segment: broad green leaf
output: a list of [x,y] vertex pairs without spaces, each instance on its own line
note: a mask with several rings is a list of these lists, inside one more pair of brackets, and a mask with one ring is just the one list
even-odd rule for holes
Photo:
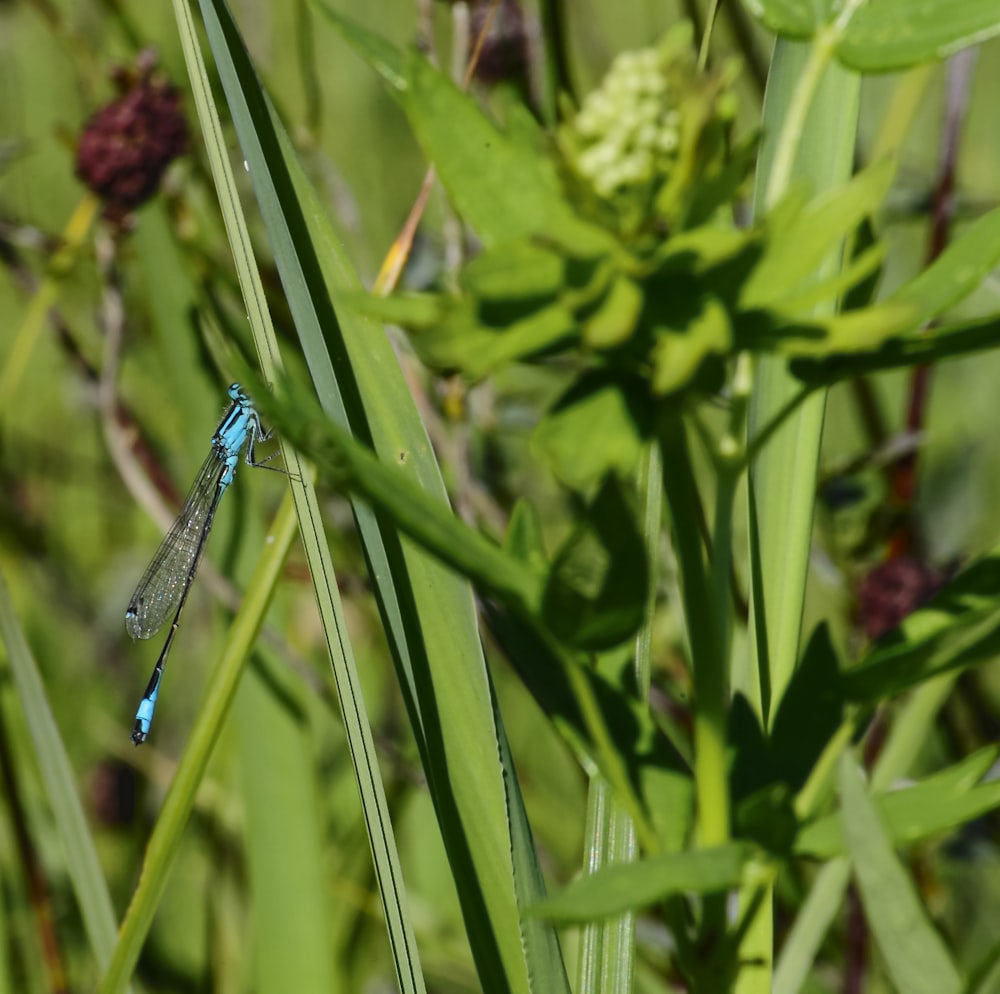
[[975,289],[1000,260],[1000,208],[995,208],[974,222],[949,244],[942,254],[921,274],[898,289],[888,300],[892,302],[902,302],[916,305],[922,321],[929,321],[962,300]]
[[870,797],[854,758],[846,752],[841,761],[840,790],[849,851],[867,919],[896,989],[903,994],[958,994],[962,989],[962,981],[942,939],[929,920],[912,880],[893,852],[886,830]]
[[866,285],[881,273],[883,261],[886,253],[884,245],[875,244],[863,253],[852,258],[840,271],[828,278],[818,282],[782,301],[781,307],[784,312],[795,314],[806,313],[812,310],[818,305],[841,296],[859,285]]
[[730,260],[746,249],[755,236],[750,231],[708,225],[681,232],[665,241],[655,255],[663,272],[703,273],[710,268]]
[[613,475],[608,475],[576,528],[555,557],[544,592],[542,614],[549,629],[567,645],[588,650],[598,650],[613,647],[635,633],[641,623],[645,607],[648,571],[641,536],[621,486]]
[[[846,66],[864,72],[882,72],[895,71],[932,60],[943,59],[964,47],[982,42],[1000,32],[1000,17],[992,0],[870,0],[857,5],[841,36],[835,42],[835,56]],[[824,0],[743,0],[751,13],[776,33],[799,39],[813,38],[842,12],[845,4]]]
[[731,889],[739,884],[753,850],[745,844],[734,843],[718,848],[667,854],[633,863],[610,866],[592,875],[581,878],[568,886],[558,895],[536,905],[531,910],[531,914],[564,923],[575,923],[592,921],[631,909],[638,909],[673,895],[685,893],[708,894]]
[[775,33],[795,38],[808,38],[823,24],[830,14],[830,0],[744,0],[744,4],[752,14]]
[[[980,750],[956,764],[927,778],[915,786],[889,792],[876,798],[874,802],[884,822],[893,846],[899,848],[947,832],[1000,806],[1000,781],[979,782],[995,761],[1000,747],[990,746]],[[846,848],[843,817],[836,812],[812,823],[801,830],[794,845],[797,853],[825,859],[843,854]]]
[[732,729],[731,738],[737,747],[731,774],[734,797],[740,798],[775,784],[781,784],[793,791],[799,791],[842,719],[843,705],[839,663],[826,625],[820,625],[813,633],[784,695],[771,725],[769,736],[765,739],[759,723],[740,696],[731,716]]
[[405,93],[404,106],[416,136],[431,161],[459,214],[471,225],[487,247],[556,226],[573,227],[575,220],[562,196],[555,170],[543,156],[513,141],[487,119],[471,96],[462,92],[420,54],[410,55],[407,71],[410,87]]
[[[910,365],[910,361],[892,361],[897,356],[934,354],[934,347],[911,342],[909,337],[902,343],[891,344],[897,339],[916,335],[923,326],[970,294],[1000,259],[1000,211],[999,207],[976,221],[926,270],[882,302],[870,308],[838,314],[818,322],[807,322],[789,327],[783,336],[780,320],[760,331],[752,328],[745,335],[759,346],[777,347],[793,357],[825,356],[842,353],[849,355],[846,361],[850,366],[850,353],[863,353],[872,357],[861,361],[877,369],[885,365]],[[984,325],[958,326],[966,331],[954,343],[954,352],[975,350],[992,343]],[[806,371],[827,369],[823,365],[811,366],[807,363],[800,368]],[[939,350],[946,355],[949,347],[941,345]]]
[[400,100],[415,134],[459,213],[473,228],[487,247],[544,230],[569,244],[576,243],[578,251],[599,254],[615,244],[603,231],[576,218],[563,198],[555,168],[539,149],[527,146],[521,126],[513,135],[504,134],[481,112],[474,98],[458,89],[450,79],[432,66],[423,55],[413,52],[404,55],[384,40],[336,12],[325,0],[318,0],[320,8],[359,55],[387,80],[392,94]]
[[624,478],[636,465],[642,445],[652,426],[653,410],[645,384],[638,378],[627,380],[601,372],[582,375],[545,415],[533,434],[532,443],[563,483],[582,492],[613,470]]
[[406,327],[410,330],[410,342],[421,360],[432,369],[444,373],[460,372],[472,381],[483,378],[500,366],[515,361],[525,361],[547,352],[573,339],[579,332],[578,323],[572,314],[558,302],[536,309],[530,306],[480,304],[472,297],[451,298],[421,294],[384,298],[364,297],[359,304],[363,312]]
[[779,345],[790,356],[819,356],[833,353],[876,352],[890,340],[918,332],[923,326],[968,296],[1000,260],[1000,208],[996,208],[969,226],[928,268],[881,303],[865,309],[836,315],[819,323],[823,333],[817,338],[814,331],[807,336],[808,324],[799,333],[790,333]]
[[398,293],[388,297],[364,294],[355,294],[349,298],[351,305],[361,314],[388,323],[398,324],[412,330],[417,330],[433,328],[446,319],[452,302],[446,297],[440,295],[424,293]]
[[874,703],[924,681],[936,674],[976,663],[1000,650],[1000,608],[996,603],[1000,590],[1000,552],[995,552],[969,566],[923,607],[908,616],[897,628],[878,643],[858,665],[842,673],[841,681],[845,698],[860,703]]
[[459,319],[457,312],[440,328],[413,338],[414,347],[423,360],[437,369],[460,370],[471,382],[481,379],[500,367],[514,361],[521,361],[539,356],[570,341],[578,334],[579,328],[575,318],[560,305],[555,304],[526,316],[497,331],[484,329],[477,324],[470,325]]
[[849,67],[865,72],[897,71],[927,61],[943,59],[962,48],[981,43],[1000,32],[1000,12],[993,0],[871,0],[858,8],[836,49],[837,58]]
[[526,239],[519,239],[498,245],[474,258],[460,271],[459,282],[463,290],[480,300],[501,302],[537,298],[550,298],[559,292],[564,282],[564,263],[562,258],[550,249]]

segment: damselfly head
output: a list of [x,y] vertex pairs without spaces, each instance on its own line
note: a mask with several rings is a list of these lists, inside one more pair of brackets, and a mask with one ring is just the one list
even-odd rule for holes
[[244,405],[251,405],[252,403],[249,397],[240,384],[233,382],[228,388],[227,392],[229,397],[236,403]]

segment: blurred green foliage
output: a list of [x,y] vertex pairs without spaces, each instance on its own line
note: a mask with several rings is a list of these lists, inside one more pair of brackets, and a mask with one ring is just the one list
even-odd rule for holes
[[[202,460],[233,370],[218,367],[204,328],[211,323],[249,354],[245,314],[190,103],[192,147],[107,260],[107,243],[91,233],[69,259],[55,250],[86,195],[73,176],[74,138],[91,112],[113,95],[107,71],[152,44],[163,72],[187,93],[186,74],[169,5],[78,3],[0,4],[0,365],[7,362],[46,279],[57,289],[22,376],[0,398],[0,563],[70,756],[118,916],[124,914],[148,834],[223,636],[228,608],[215,607],[217,585],[200,576],[165,682],[154,744],[138,753],[127,743],[133,709],[159,645],[129,645],[121,613],[171,511]],[[649,162],[613,177],[594,173],[587,100],[619,52],[656,45],[691,5],[585,2],[562,5],[572,93],[558,143],[567,154],[569,199],[584,220],[539,239],[492,239],[457,272],[448,260],[473,248],[441,190],[434,191],[406,279],[416,295],[367,304],[384,318],[431,330],[413,349],[433,367],[487,382],[471,387],[423,371],[401,337],[398,348],[416,387],[455,507],[496,539],[507,531],[507,550],[541,574],[552,560],[541,617],[573,649],[609,648],[636,630],[645,587],[641,544],[626,498],[601,476],[633,472],[663,398],[683,390],[713,394],[750,305],[797,315],[813,302],[801,285],[819,258],[881,203],[889,172],[865,171],[819,222],[792,193],[772,219],[733,235],[707,225],[752,168],[761,93],[751,68],[766,61],[768,34],[723,18],[712,44],[716,74],[684,113],[704,117],[710,155],[689,167],[682,184],[657,186]],[[138,971],[144,990],[360,990],[393,983],[367,838],[303,556],[294,550],[198,803]],[[737,831],[774,855],[791,851],[796,815],[774,779],[799,791],[837,726],[844,700],[868,705],[936,673],[950,620],[975,616],[982,640],[957,647],[977,661],[993,657],[992,557],[963,574],[956,605],[915,615],[898,654],[890,642],[842,689],[831,675],[833,653],[858,656],[854,599],[858,578],[877,557],[887,485],[849,384],[831,392],[822,464],[856,498],[822,504],[803,632],[829,624],[811,643],[768,743],[751,716],[733,713],[730,740],[744,752],[731,773]],[[402,110],[317,8],[298,2],[234,5],[250,54],[361,277],[369,285],[415,198],[426,164]],[[963,970],[994,958],[995,937],[968,925],[998,906],[996,814],[984,815],[939,846],[937,836],[996,806],[986,773],[999,703],[994,666],[965,671],[938,715],[927,719],[913,777],[951,767],[910,794],[880,802],[893,841],[912,845],[923,896]],[[446,855],[346,502],[328,494],[323,505],[381,763],[428,989],[466,992],[480,987]],[[52,972],[61,958],[73,988],[93,987],[98,977],[9,671],[0,665],[0,721],[6,757],[0,813],[0,992],[55,989]],[[941,366],[921,441],[918,511],[930,560],[946,575],[996,542],[1000,455],[993,426],[995,352]],[[586,755],[585,724],[538,674],[517,673],[510,645],[535,634],[497,621],[489,645],[492,677],[544,875],[555,889],[579,874],[588,782],[567,739]],[[859,149],[898,151],[900,165],[879,226],[885,252],[861,258],[850,282],[823,287],[831,297],[884,266],[882,301],[921,271],[944,85],[944,67],[865,82]],[[652,630],[656,722],[621,711],[620,658],[605,657],[589,684],[617,739],[632,733],[653,758],[630,776],[680,809],[689,793],[663,756],[665,726],[686,755],[692,683],[669,573]],[[303,909],[279,909],[286,943],[319,946],[329,978],[254,959],[253,908],[291,865],[282,849],[300,839],[322,857],[308,881],[332,932],[310,936]],[[208,558],[241,589],[246,584],[282,491],[281,479],[242,468],[216,524]],[[990,97],[1000,67],[988,42],[971,93],[957,184],[958,227],[998,199]],[[405,50],[424,29],[417,4],[337,2],[337,10]],[[665,965],[664,934],[653,928],[640,940],[636,990],[663,991],[679,966]],[[286,344],[294,337],[262,225],[247,211],[277,330]],[[677,304],[657,280],[679,270],[687,282],[686,339],[638,313]],[[785,866],[777,883],[778,922],[794,920],[815,870],[798,861]],[[538,129],[508,92],[473,90],[519,138],[521,154]],[[839,919],[809,989],[831,991],[852,954]],[[844,848],[839,814],[829,813],[797,838],[797,852],[830,856]],[[427,36],[445,65],[462,15],[435,4]],[[797,372],[809,384],[842,380],[851,371],[802,346]],[[906,375],[897,371],[870,381],[895,433]],[[997,311],[996,282],[988,277],[949,321]],[[741,253],[761,259],[757,282],[733,292],[726,264]],[[965,282],[978,284],[996,240],[983,221]],[[722,125],[738,134],[736,173],[721,175]],[[659,236],[690,221],[697,234],[665,258]],[[38,902],[49,902],[59,956],[43,947]],[[651,811],[655,826],[687,834],[687,813]],[[551,359],[578,335],[591,366]],[[620,374],[633,348],[648,358],[643,382]],[[491,346],[530,312],[534,323],[514,345]],[[655,899],[672,893],[669,856],[650,887]],[[873,963],[870,990],[888,989],[894,967]],[[744,865],[727,849],[718,889]],[[902,141],[888,137],[915,88]],[[907,328],[945,309],[936,304],[900,319]],[[747,557],[736,554],[734,584],[746,588]],[[274,793],[271,806],[245,786],[259,779]],[[994,328],[969,324],[958,331],[984,342]],[[841,774],[855,809],[868,815],[849,775]],[[699,413],[709,430],[723,421],[711,404]],[[830,318],[821,328],[835,344],[845,326]],[[796,352],[766,326],[769,347]],[[877,720],[890,724],[899,704],[888,703]],[[610,214],[593,190],[619,198]],[[843,520],[871,506],[852,531]],[[667,62],[694,80],[692,63]],[[567,962],[577,933],[564,930]],[[627,552],[608,569],[607,550]],[[737,51],[749,69],[730,69]]]

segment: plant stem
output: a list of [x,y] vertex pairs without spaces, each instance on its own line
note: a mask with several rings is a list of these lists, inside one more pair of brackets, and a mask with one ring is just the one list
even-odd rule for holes
[[[697,807],[697,838],[700,848],[725,844],[729,837],[729,808],[726,760],[726,688],[725,660],[720,650],[720,619],[716,617],[697,526],[698,516],[697,492],[683,423],[678,415],[665,418],[660,431],[664,488],[673,518],[675,540],[682,576],[682,595],[691,651],[695,697],[694,738],[695,742],[695,784]],[[715,552],[726,562],[722,574],[728,578],[728,553],[720,551],[717,542]]]

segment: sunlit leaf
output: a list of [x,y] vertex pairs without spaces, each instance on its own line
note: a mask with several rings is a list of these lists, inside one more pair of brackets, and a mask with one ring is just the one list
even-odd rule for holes
[[[992,746],[980,750],[952,766],[927,778],[914,786],[891,791],[873,800],[883,819],[893,846],[899,848],[941,834],[978,817],[1000,806],[1000,781],[980,782],[997,758],[1000,747]],[[823,859],[843,854],[847,848],[842,814],[835,812],[812,823],[802,829],[795,843],[795,852]]]
[[867,920],[897,990],[909,994],[957,994],[962,988],[961,979],[942,939],[931,923],[911,878],[892,850],[890,839],[863,782],[862,775],[851,755],[845,754],[841,762],[840,787],[848,845]]
[[632,863],[610,866],[596,873],[579,879],[555,896],[533,907],[531,914],[566,923],[592,921],[631,909],[638,909],[674,894],[687,893],[711,894],[737,886],[741,879],[744,867],[752,855],[752,849],[744,844],[732,844],[714,849],[698,850],[680,854],[668,854]]

